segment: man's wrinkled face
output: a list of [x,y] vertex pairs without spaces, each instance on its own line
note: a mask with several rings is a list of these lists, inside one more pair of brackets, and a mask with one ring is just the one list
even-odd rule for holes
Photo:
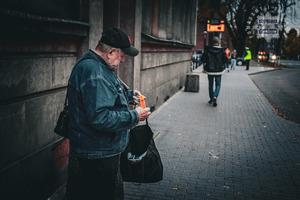
[[112,48],[111,51],[108,52],[108,55],[109,59],[107,63],[110,67],[115,69],[119,66],[120,62],[124,63],[125,58],[125,54],[122,50],[114,48]]

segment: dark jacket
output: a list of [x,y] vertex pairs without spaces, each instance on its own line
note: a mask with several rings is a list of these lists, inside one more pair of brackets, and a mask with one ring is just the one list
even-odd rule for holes
[[217,75],[222,74],[225,68],[225,62],[226,64],[228,60],[225,51],[225,49],[217,46],[207,46],[205,49],[201,59],[204,64],[204,72],[205,70],[208,74]]
[[109,67],[101,57],[90,49],[87,54],[82,57],[76,64],[70,76],[68,87],[68,98],[70,117],[70,148],[74,155],[83,158],[95,159],[109,157],[119,154],[126,148],[129,140],[129,129],[133,128],[138,123],[139,119],[137,111],[129,109],[128,101],[132,100],[133,91],[126,91],[122,84],[114,73],[113,69]]

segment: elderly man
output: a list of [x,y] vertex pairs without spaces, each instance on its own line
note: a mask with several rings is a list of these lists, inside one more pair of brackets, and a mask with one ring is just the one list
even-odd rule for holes
[[131,45],[131,41],[125,32],[117,28],[110,28],[103,32],[100,40],[95,50],[89,50],[75,65],[69,78],[68,91],[68,99],[70,114],[70,155],[67,185],[67,199],[73,200],[74,199],[107,199],[111,200],[124,198],[123,183],[120,173],[120,155],[125,149],[129,140],[129,130],[136,126],[137,122],[147,119],[151,113],[149,108],[142,109],[140,106],[133,110],[129,109],[128,103],[134,100],[134,96],[138,97],[141,92],[127,90],[119,79],[114,73],[115,69],[119,66],[120,62],[124,62],[125,55],[134,56],[138,55],[139,51]]

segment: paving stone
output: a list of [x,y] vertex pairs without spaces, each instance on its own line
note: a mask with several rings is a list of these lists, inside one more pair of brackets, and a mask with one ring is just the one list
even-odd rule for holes
[[295,200],[300,199],[300,125],[279,117],[270,103],[250,79],[248,73],[265,70],[265,68],[251,66],[249,72],[240,67],[222,76],[222,84],[217,107],[208,104],[208,82],[205,74],[200,74],[200,93],[180,91],[154,112],[149,119],[149,125],[155,133],[159,133],[155,139],[156,145],[160,153],[164,167],[164,179],[158,183],[135,185],[131,183],[124,183],[125,200],[204,200],[216,199],[235,200],[250,199]]
[[[222,76],[222,85],[217,107],[213,107],[209,104],[207,78],[205,74],[200,74],[200,93],[192,93],[180,91],[150,116],[149,123],[152,130],[160,133],[155,141],[162,158],[165,172],[164,179],[158,184],[141,184],[150,186],[138,188],[142,199],[157,199],[259,199],[300,199],[300,128],[299,124],[280,118],[268,101],[251,80],[245,70],[238,67],[237,70],[226,73]],[[125,183],[126,199],[131,199],[130,195],[138,192],[131,183]],[[264,68],[250,67],[250,72],[262,70]],[[173,190],[176,186],[181,190]],[[188,193],[184,188],[189,188]]]

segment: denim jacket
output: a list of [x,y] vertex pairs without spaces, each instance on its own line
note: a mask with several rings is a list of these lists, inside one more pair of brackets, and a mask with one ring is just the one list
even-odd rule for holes
[[127,146],[129,139],[129,129],[131,129],[138,123],[139,119],[137,111],[129,109],[128,102],[132,100],[133,92],[129,90],[127,91],[114,73],[114,70],[108,66],[104,60],[91,49],[82,58],[78,60],[73,69],[68,82],[68,101],[70,117],[70,149],[75,156],[91,159],[96,159],[114,156],[121,153]]

